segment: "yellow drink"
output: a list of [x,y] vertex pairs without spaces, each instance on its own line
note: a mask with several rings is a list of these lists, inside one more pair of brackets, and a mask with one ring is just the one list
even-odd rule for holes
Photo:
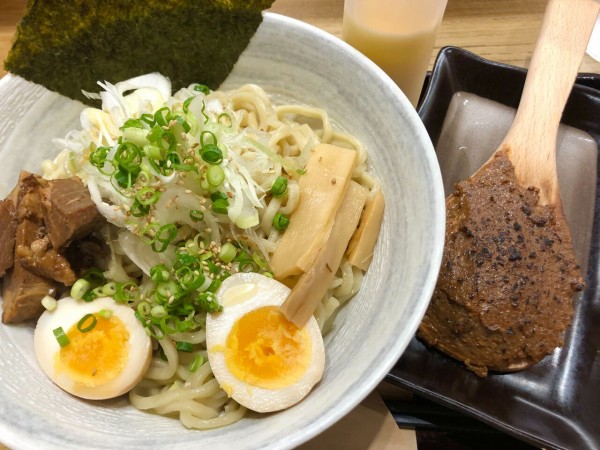
[[418,101],[436,37],[437,29],[442,17],[446,4],[446,0],[346,0],[343,24],[343,39],[368,57],[386,72],[399,86],[414,106]]

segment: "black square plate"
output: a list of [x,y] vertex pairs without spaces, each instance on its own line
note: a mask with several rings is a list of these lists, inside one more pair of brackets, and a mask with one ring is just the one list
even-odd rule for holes
[[[592,174],[586,185],[591,186],[590,205],[573,203],[572,210],[577,214],[578,208],[586,208],[586,215],[590,218],[585,246],[580,250],[586,272],[586,289],[577,302],[574,322],[566,336],[565,346],[529,369],[509,374],[492,374],[486,378],[479,378],[463,368],[461,364],[413,339],[402,357],[388,375],[387,380],[415,392],[420,395],[476,418],[532,444],[548,448],[581,449],[600,449],[600,318],[600,295],[598,285],[600,273],[600,203],[598,196],[597,150],[600,146],[600,75],[582,74],[578,78],[563,115],[562,123],[587,133],[595,144]],[[440,137],[452,98],[459,92],[473,94],[514,108],[518,106],[526,74],[524,69],[489,61],[460,48],[446,47],[440,51],[429,82],[424,92],[419,112],[440,157]]]

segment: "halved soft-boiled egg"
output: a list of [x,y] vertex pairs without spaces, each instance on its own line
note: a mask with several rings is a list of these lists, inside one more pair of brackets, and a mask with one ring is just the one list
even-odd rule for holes
[[289,288],[273,279],[256,273],[237,273],[226,279],[222,284],[217,294],[218,300],[223,306],[223,312],[208,314],[206,324],[206,338],[208,357],[214,376],[227,394],[243,406],[258,412],[270,412],[287,408],[302,400],[320,380],[324,371],[325,353],[321,332],[313,316],[302,329],[287,320],[279,308],[290,292]]
[[126,393],[138,383],[148,368],[151,360],[152,345],[150,338],[130,307],[117,303],[110,297],[98,298],[88,302],[70,297],[59,299],[54,310],[44,312],[38,321],[34,335],[34,346],[36,357],[40,366],[53,382],[66,391],[76,396],[94,400],[112,398]]

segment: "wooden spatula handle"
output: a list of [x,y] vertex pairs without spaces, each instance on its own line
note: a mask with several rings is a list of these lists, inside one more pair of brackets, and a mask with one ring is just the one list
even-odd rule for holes
[[556,138],[561,116],[575,79],[600,8],[600,3],[595,0],[549,0],[530,66],[515,120],[503,143],[510,147],[509,156],[515,166],[517,179],[525,184],[534,185],[540,188],[543,203],[553,203],[558,194],[558,184],[556,180]]

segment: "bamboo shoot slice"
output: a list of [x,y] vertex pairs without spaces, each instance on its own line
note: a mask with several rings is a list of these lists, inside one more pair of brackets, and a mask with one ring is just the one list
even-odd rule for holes
[[356,151],[327,144],[320,144],[313,149],[306,166],[306,173],[299,179],[300,197],[299,204],[290,217],[290,224],[280,241],[270,261],[270,266],[273,271],[275,278],[281,280],[290,276],[304,274],[313,264],[318,252],[323,246],[329,237],[335,216],[343,199],[356,162]]
[[349,243],[347,252],[349,262],[360,269],[366,271],[373,257],[374,249],[379,233],[383,217],[385,202],[383,192],[378,188],[367,200],[364,212],[357,230]]
[[304,326],[313,314],[319,303],[329,288],[352,236],[358,225],[368,194],[368,189],[353,181],[350,181],[345,197],[335,217],[330,237],[325,244],[319,251],[313,265],[307,272],[300,276],[288,297],[282,305],[281,310],[287,318],[299,327]]

